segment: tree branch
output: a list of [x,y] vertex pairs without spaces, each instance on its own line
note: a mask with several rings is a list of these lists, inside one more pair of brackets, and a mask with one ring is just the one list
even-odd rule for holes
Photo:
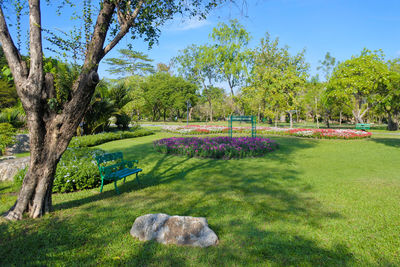
[[72,134],[75,131],[85,112],[93,94],[96,85],[99,81],[99,77],[97,73],[98,65],[104,56],[103,51],[103,47],[111,20],[115,10],[115,6],[114,1],[104,0],[102,7],[98,15],[93,34],[89,44],[82,70],[79,76],[75,81],[73,85],[71,100],[64,104],[63,112],[56,117],[54,121],[55,124],[59,125],[59,134],[68,133],[73,128]]
[[99,13],[94,29],[92,38],[89,44],[84,63],[83,68],[89,71],[94,69],[97,70],[97,67],[96,67],[104,56],[103,47],[107,34],[112,16],[115,10],[115,6],[114,1],[105,0],[103,3],[102,8]]
[[105,56],[112,48],[114,48],[117,43],[126,35],[131,27],[134,26],[134,21],[138,15],[139,12],[142,6],[144,1],[142,0],[141,0],[132,14],[127,14],[124,18],[124,16],[119,9],[118,12],[118,18],[120,23],[123,22],[123,23],[120,30],[113,40],[105,47],[103,52]]
[[363,117],[366,113],[367,112],[368,112],[370,108],[369,107],[367,104],[367,108],[361,113],[360,117]]
[[23,62],[22,58],[11,37],[7,26],[1,5],[0,8],[0,41],[9,66],[13,75],[15,81],[21,81],[27,78],[28,72],[25,62]]
[[43,53],[42,48],[41,25],[40,2],[41,0],[29,0],[29,13],[30,35],[30,69],[29,76],[33,77],[38,83],[43,77]]

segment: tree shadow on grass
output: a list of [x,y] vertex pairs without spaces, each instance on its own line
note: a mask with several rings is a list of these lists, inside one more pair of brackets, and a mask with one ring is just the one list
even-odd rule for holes
[[[229,165],[229,161],[220,159],[200,159],[200,162],[193,163],[189,163],[190,158],[184,156],[168,155],[155,152],[150,141],[149,143],[136,145],[122,149],[125,159],[139,159],[138,167],[145,169],[139,176],[140,184],[139,186],[133,177],[127,177],[127,182],[123,184],[121,181],[117,182],[121,194],[143,189],[160,184],[170,183],[182,179],[187,175],[196,170],[210,170],[212,171],[221,166]],[[267,158],[285,164],[290,163],[290,154],[297,150],[311,148],[316,144],[316,140],[304,140],[296,138],[273,137],[279,145],[278,149],[269,153],[263,157],[258,158],[254,158],[254,160]],[[109,185],[110,190],[104,190],[101,194],[96,192],[97,189],[93,189],[96,193],[88,197],[60,203],[53,206],[54,210],[58,210],[67,208],[71,208],[92,202],[117,196],[113,185]],[[293,179],[295,175],[281,175],[280,178],[285,179]],[[229,160],[240,163],[242,159],[233,159]],[[176,169],[184,165],[182,171],[177,172]],[[120,149],[115,149],[108,152],[122,151]],[[154,165],[149,169],[145,168],[146,165]],[[242,173],[247,172],[244,169]]]
[[370,139],[370,141],[371,141],[388,146],[398,148],[400,148],[400,138],[386,138],[375,137]]
[[[301,174],[294,168],[287,167],[294,164],[291,155],[295,150],[312,148],[316,143],[309,140],[277,138],[281,144],[281,149],[259,158],[229,161],[206,159],[193,159],[163,155],[152,151],[151,144],[135,145],[123,151],[127,158],[140,158],[146,172],[141,177],[142,187],[138,187],[133,180],[119,187],[123,194],[117,196],[111,187],[104,193],[64,202],[55,205],[56,210],[65,210],[38,220],[29,220],[19,223],[21,227],[15,227],[11,224],[0,224],[0,258],[7,264],[55,265],[61,262],[67,265],[89,265],[182,266],[204,265],[208,266],[259,265],[277,264],[282,266],[289,265],[342,266],[354,264],[355,260],[347,247],[339,242],[333,242],[331,247],[318,244],[318,238],[312,238],[292,228],[319,230],[324,219],[339,220],[343,217],[335,211],[328,211],[308,193],[312,191],[312,187],[298,178]],[[220,245],[205,249],[171,246],[164,246],[154,242],[140,242],[129,235],[129,229],[137,216],[152,212],[207,217],[211,228],[215,230],[220,239]],[[16,258],[11,256],[17,253],[22,256]],[[287,228],[278,228],[281,223]]]

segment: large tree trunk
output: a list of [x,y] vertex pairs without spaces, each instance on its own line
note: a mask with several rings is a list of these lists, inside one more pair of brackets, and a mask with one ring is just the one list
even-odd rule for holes
[[369,110],[370,109],[368,105],[364,111],[362,111],[362,107],[361,100],[357,100],[356,103],[355,107],[352,111],[353,117],[354,115],[355,123],[364,123],[363,117],[365,116],[365,115]]
[[290,128],[293,128],[293,117],[292,112],[289,112],[290,124]]
[[388,113],[388,124],[387,129],[390,131],[395,131],[399,130],[399,124],[397,116],[394,116],[390,113]]
[[80,74],[72,86],[71,99],[63,104],[60,110],[55,110],[48,104],[48,100],[55,97],[54,80],[51,74],[44,74],[41,29],[40,0],[29,0],[30,46],[30,64],[29,69],[16,48],[10,36],[1,6],[0,7],[0,39],[15,82],[17,91],[27,115],[27,123],[31,138],[30,139],[31,160],[29,169],[25,177],[16,202],[6,215],[6,219],[17,220],[23,218],[23,213],[27,211],[30,217],[35,218],[39,217],[52,209],[52,203],[51,198],[53,182],[57,164],[61,156],[67,147],[85,113],[99,79],[97,73],[98,63],[115,45],[123,37],[119,34],[104,49],[103,46],[111,19],[115,9],[115,4],[109,1],[104,1],[95,25],[93,34],[87,51],[85,60]]
[[[27,212],[31,218],[35,218],[39,217],[52,210],[52,202],[51,197],[54,178],[58,161],[66,149],[84,115],[96,85],[99,80],[96,71],[89,75],[83,73],[76,83],[80,84],[90,90],[81,100],[74,105],[67,105],[63,113],[59,114],[51,112],[43,96],[39,95],[36,99],[30,99],[30,104],[23,96],[22,101],[27,114],[27,123],[30,134],[30,154],[31,156],[29,169],[24,179],[22,187],[19,193],[17,201],[5,217],[11,220],[17,220],[22,219],[23,213]],[[28,82],[27,87],[39,87],[34,90],[41,90],[47,97],[48,89],[52,87],[52,75],[49,74],[39,85]],[[28,90],[24,88],[18,88],[19,91]]]

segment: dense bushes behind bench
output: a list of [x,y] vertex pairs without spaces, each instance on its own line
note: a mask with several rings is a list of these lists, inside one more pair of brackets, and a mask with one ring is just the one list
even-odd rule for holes
[[[53,188],[53,192],[61,192],[61,193],[93,188],[100,186],[101,182],[101,177],[100,177],[95,157],[106,153],[103,150],[90,148],[68,148],[64,153],[59,163],[58,162]],[[14,182],[18,185],[21,185],[27,169],[23,169],[18,172],[14,178]]]
[[70,147],[89,147],[99,145],[108,142],[116,140],[131,138],[132,138],[154,134],[151,130],[140,128],[141,129],[137,129],[134,131],[124,131],[112,132],[102,133],[94,135],[81,136],[73,138],[70,143]]
[[[101,183],[101,179],[95,158],[95,157],[106,153],[102,150],[89,147],[115,140],[138,137],[153,134],[152,131],[144,129],[137,129],[134,131],[127,131],[111,132],[85,136],[75,137],[72,139],[69,147],[64,153],[59,163],[58,162],[53,188],[53,192],[58,192],[62,193],[67,192],[72,192],[78,190],[89,189],[99,187]],[[26,173],[27,169],[23,169],[18,172],[14,178],[15,183],[20,186]]]

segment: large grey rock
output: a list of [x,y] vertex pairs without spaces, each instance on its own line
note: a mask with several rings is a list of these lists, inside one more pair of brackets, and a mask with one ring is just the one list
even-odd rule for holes
[[156,240],[158,242],[164,244],[189,245],[189,246],[206,247],[218,244],[218,238],[214,231],[209,228],[206,218],[201,217],[179,216],[170,216],[166,214],[161,213],[157,214],[149,214],[137,217],[131,229],[130,234],[142,241]]
[[30,150],[30,146],[29,144],[30,140],[29,139],[29,135],[25,134],[20,134],[16,135],[16,142],[11,147],[7,147],[5,151],[7,155],[20,153],[27,152]]
[[0,181],[12,181],[15,175],[20,169],[24,168],[29,165],[30,161],[30,157],[23,157],[25,158],[20,158],[4,160],[0,161]]

